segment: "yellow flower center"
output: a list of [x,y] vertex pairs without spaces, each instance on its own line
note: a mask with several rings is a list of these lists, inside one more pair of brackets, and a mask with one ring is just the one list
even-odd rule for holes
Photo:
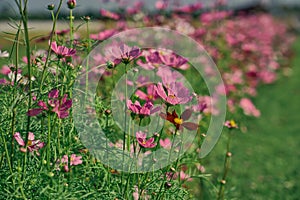
[[230,124],[232,127],[237,127],[237,125],[234,120],[232,120],[231,119]]
[[181,125],[183,122],[183,120],[179,118],[175,118],[174,121],[175,123]]
[[32,141],[30,140],[28,140],[27,144],[28,146],[32,146]]
[[149,100],[150,99],[153,99],[153,95],[148,95]]
[[175,98],[175,95],[169,95],[170,98]]

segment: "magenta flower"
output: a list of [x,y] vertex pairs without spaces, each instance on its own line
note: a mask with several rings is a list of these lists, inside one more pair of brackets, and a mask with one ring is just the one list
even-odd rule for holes
[[143,131],[138,131],[137,133],[136,131],[136,136],[137,140],[140,145],[141,146],[145,148],[153,148],[158,144],[154,143],[154,141],[155,139],[153,137],[147,140],[146,141],[147,134],[142,132]]
[[165,91],[163,86],[162,83],[159,82],[156,87],[157,94],[164,100],[168,103],[172,105],[183,104],[188,103],[192,98],[193,97],[189,94],[189,90],[186,88],[184,86],[181,82],[174,82],[169,85],[171,86],[167,88],[167,92]]
[[14,137],[18,144],[21,146],[20,151],[25,152],[26,152],[28,148],[29,152],[37,152],[35,153],[39,156],[40,155],[38,151],[40,149],[44,147],[45,146],[44,142],[42,142],[39,140],[34,140],[35,138],[34,134],[31,132],[29,132],[28,137],[27,149],[23,147],[27,146],[25,145],[25,141],[22,138],[19,132],[16,132],[14,135]]
[[59,58],[70,57],[75,55],[76,54],[76,50],[71,48],[70,49],[64,46],[57,46],[57,44],[55,41],[51,43],[51,49],[58,57]]
[[[70,166],[75,166],[81,164],[82,164],[82,156],[76,156],[75,154],[71,154],[70,159]],[[68,160],[68,155],[64,155],[61,160],[58,160],[58,162],[63,164],[65,172],[68,172],[69,170],[68,164],[69,158]]]
[[147,94],[140,90],[137,90],[135,94],[141,99],[143,100],[150,101],[156,100],[158,97],[156,90],[155,85],[151,84],[152,85],[148,85],[147,88]]
[[39,108],[30,109],[27,113],[28,116],[35,116],[41,113],[41,112],[50,110],[52,112],[56,113],[59,119],[60,118],[64,118],[68,117],[69,113],[69,109],[70,109],[72,105],[72,101],[71,99],[67,100],[67,95],[66,93],[62,99],[59,98],[59,90],[58,90],[55,89],[48,93],[48,104],[42,101],[39,101],[38,104]]
[[139,115],[150,116],[148,115],[155,113],[153,112],[157,112],[160,108],[161,107],[157,107],[153,109],[153,105],[150,101],[146,102],[142,107],[140,103],[140,102],[136,100],[134,103],[130,100],[127,100],[127,108],[133,112],[134,113]]

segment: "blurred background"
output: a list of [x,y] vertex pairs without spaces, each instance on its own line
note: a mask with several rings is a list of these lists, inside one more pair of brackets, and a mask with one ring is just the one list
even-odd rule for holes
[[[250,10],[260,12],[267,12],[285,21],[289,28],[297,37],[293,47],[293,52],[286,75],[279,78],[274,84],[264,85],[258,89],[258,97],[254,99],[255,105],[261,110],[261,117],[257,118],[242,118],[245,129],[241,133],[237,134],[233,141],[232,148],[233,155],[232,162],[232,168],[229,175],[228,192],[227,196],[231,199],[251,199],[255,200],[278,199],[299,199],[300,195],[300,186],[299,182],[300,176],[299,168],[300,164],[300,127],[299,123],[300,119],[300,49],[300,0],[228,0],[224,9],[238,11],[243,10]],[[119,12],[133,5],[137,1],[129,0],[77,0],[78,5],[74,11],[77,20],[84,16],[92,16],[93,28],[99,31],[99,27],[107,26],[105,21],[101,19],[99,9],[106,9],[112,11]],[[51,27],[50,14],[47,9],[47,5],[52,3],[57,5],[58,1],[40,0],[29,0],[29,7],[30,19],[34,19],[28,23],[36,30],[42,29],[45,33],[50,31]],[[204,159],[204,166],[207,166],[206,172],[213,174],[220,174],[223,166],[225,141],[221,139],[217,146],[208,157]],[[15,3],[11,0],[0,0],[0,32],[5,31],[14,31],[7,22],[11,18],[17,19],[18,15]],[[167,9],[171,9],[178,4],[183,5],[199,2],[203,3],[204,8],[209,10],[216,1],[208,0],[188,0],[180,1],[173,0]],[[64,3],[61,18],[61,24],[58,24],[58,30],[62,27],[67,27],[68,23],[67,16],[69,11]],[[156,0],[144,0],[145,8],[150,12],[156,12],[155,7]],[[0,46],[8,42],[0,38]],[[49,23],[44,22],[49,19]]]

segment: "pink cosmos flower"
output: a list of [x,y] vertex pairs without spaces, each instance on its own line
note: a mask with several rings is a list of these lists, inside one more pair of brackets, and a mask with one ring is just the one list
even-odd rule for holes
[[104,17],[106,17],[111,19],[118,20],[120,19],[120,16],[117,14],[110,11],[104,9],[100,9],[100,14]]
[[198,3],[190,4],[190,5],[188,4],[176,9],[177,12],[188,13],[192,13],[202,8],[202,3],[196,2]]
[[164,139],[160,139],[159,143],[161,147],[165,148],[166,149],[170,149],[172,145],[171,140],[168,138]]
[[134,113],[139,115],[150,116],[148,115],[155,113],[153,112],[157,112],[160,108],[161,107],[157,107],[153,109],[153,105],[150,101],[146,102],[142,107],[140,103],[140,102],[136,100],[134,104],[131,100],[127,100],[127,108],[133,112]]
[[244,114],[246,115],[250,115],[251,117],[251,115],[255,117],[259,117],[260,115],[260,111],[255,107],[250,99],[246,98],[242,98],[240,101],[240,107],[244,110]]
[[26,152],[28,148],[29,152],[37,152],[35,153],[39,156],[40,155],[38,151],[40,149],[44,147],[45,146],[44,142],[42,142],[39,140],[34,140],[35,138],[34,134],[31,132],[29,132],[28,137],[27,149],[23,147],[27,146],[25,145],[25,141],[22,138],[19,132],[16,132],[14,135],[14,137],[18,144],[21,146],[20,151],[25,152]]
[[2,66],[2,67],[0,71],[1,74],[6,75],[7,75],[11,73],[11,69],[6,65]]
[[[71,154],[70,159],[70,166],[75,166],[77,165],[82,164],[82,156],[76,156],[76,154]],[[68,163],[69,159],[68,161],[68,155],[64,155],[61,160],[58,160],[58,162],[64,164],[64,168],[65,172],[68,172],[69,170]]]
[[192,97],[189,93],[189,90],[186,88],[184,86],[181,82],[174,82],[169,85],[171,86],[167,88],[167,92],[165,91],[163,86],[162,83],[159,82],[156,87],[157,94],[164,100],[168,103],[172,105],[182,104],[189,103],[187,102],[191,101]]
[[174,53],[166,54],[167,53],[162,53],[158,55],[160,56],[160,58],[164,64],[170,67],[172,67],[182,69],[184,70],[188,68],[189,66],[187,64],[188,60],[185,58],[181,56]]
[[28,116],[35,116],[39,114],[43,111],[47,111],[49,110],[57,114],[58,118],[65,118],[69,116],[69,109],[71,108],[72,104],[72,100],[67,100],[68,95],[66,93],[61,100],[59,97],[59,90],[57,90],[55,89],[48,93],[48,104],[42,101],[39,101],[38,104],[39,108],[30,109],[27,113]]
[[64,46],[58,46],[56,42],[57,41],[55,41],[51,43],[51,49],[58,57],[59,58],[70,57],[75,55],[76,54],[76,50],[71,48],[70,49]]
[[234,120],[228,120],[224,123],[224,127],[225,126],[230,129],[237,128],[238,128],[238,126]]
[[123,44],[119,45],[115,45],[109,48],[107,48],[106,56],[109,57],[114,64],[115,65],[117,65],[122,62],[125,64],[127,64],[129,63],[140,56],[142,52],[141,49],[135,46],[133,47],[127,46],[126,44]]
[[155,5],[156,9],[160,10],[164,10],[167,9],[168,5],[167,1],[165,0],[160,0],[156,1]]
[[192,181],[192,178],[182,170],[178,173],[179,172],[172,173],[174,172],[167,172],[166,175],[168,181],[173,180],[171,179],[175,180],[178,179],[178,174],[181,181]]
[[158,70],[156,74],[160,77],[161,77],[162,81],[162,83],[166,88],[170,87],[170,84],[174,82],[179,81],[180,78],[182,78],[182,75],[178,72],[174,70],[170,70],[172,69],[169,67],[161,67],[159,68],[158,69]]
[[151,84],[152,85],[148,85],[147,88],[147,94],[140,90],[137,90],[135,94],[141,99],[143,100],[150,101],[156,100],[158,97],[156,90],[155,85]]
[[138,131],[137,133],[136,131],[136,136],[137,140],[140,145],[141,146],[145,148],[153,148],[158,144],[154,143],[154,141],[155,139],[153,137],[147,140],[146,141],[147,134],[142,132],[143,131]]
[[90,37],[91,39],[98,40],[102,41],[105,40],[110,37],[116,33],[116,30],[112,29],[107,29],[109,30],[105,30],[101,32],[100,32],[97,34],[91,34]]
[[162,61],[159,55],[159,52],[155,50],[151,49],[149,50],[147,50],[143,51],[142,55],[144,56],[146,61],[145,64],[142,60],[138,60],[137,63],[138,65],[147,70],[152,70],[162,65]]

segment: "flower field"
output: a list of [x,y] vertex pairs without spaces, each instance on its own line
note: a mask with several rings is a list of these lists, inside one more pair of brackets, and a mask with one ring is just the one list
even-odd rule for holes
[[[291,178],[293,172],[287,171],[288,177],[278,173],[278,184],[283,184],[285,191],[275,194],[276,187],[258,187],[268,181],[276,182],[277,178],[264,174],[256,179],[254,174],[261,173],[251,164],[264,162],[264,157],[252,156],[266,151],[273,155],[272,143],[280,146],[280,140],[270,139],[266,141],[257,135],[259,131],[266,137],[266,132],[283,139],[282,133],[271,128],[279,122],[278,130],[284,130],[285,124],[274,116],[293,117],[287,113],[291,105],[283,112],[275,102],[287,102],[280,95],[268,100],[272,93],[268,88],[275,87],[288,91],[282,80],[291,74],[291,65],[298,65],[291,60],[300,47],[292,48],[296,38],[284,21],[265,12],[249,10],[240,11],[228,10],[224,1],[218,1],[209,10],[199,3],[188,5],[172,4],[168,1],[156,1],[154,10],[148,13],[142,1],[115,11],[101,9],[98,16],[77,16],[76,11],[81,2],[76,0],[58,1],[43,8],[49,15],[51,32],[36,36],[28,25],[27,1],[15,0],[21,18],[8,22],[16,31],[3,33],[8,45],[0,46],[0,108],[1,112],[0,141],[0,199],[203,199],[296,199],[297,184]],[[63,29],[57,29],[57,22],[62,19],[60,11],[64,5],[68,8],[67,26]],[[266,161],[266,168],[260,168],[276,175],[278,168],[271,168]],[[295,76],[288,83],[292,88],[297,85]],[[286,139],[291,148],[297,147],[293,140]],[[280,156],[276,161],[279,166],[286,161]],[[295,92],[292,102],[296,103],[299,93]],[[91,26],[91,22],[99,22],[99,28]],[[269,146],[263,149],[258,145],[266,142]],[[257,148],[249,148],[248,141]],[[291,151],[285,151],[286,155],[291,155]],[[239,177],[249,177],[249,181]]]

